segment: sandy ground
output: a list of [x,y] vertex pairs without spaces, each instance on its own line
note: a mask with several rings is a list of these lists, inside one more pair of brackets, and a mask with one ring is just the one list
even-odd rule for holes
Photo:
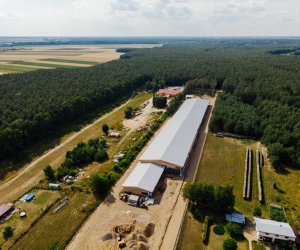
[[[119,194],[122,190],[122,185],[139,160],[135,161],[113,188],[110,194],[85,223],[71,242],[67,249],[73,250],[76,249],[118,249],[115,237],[108,241],[103,241],[101,237],[109,232],[113,232],[113,228],[117,226],[132,223],[136,226],[135,230],[140,231],[144,228],[147,223],[155,223],[155,230],[153,236],[147,239],[147,244],[144,249],[172,249],[174,248],[180,226],[186,207],[186,203],[182,198],[180,191],[184,182],[183,178],[173,176],[163,179],[159,185],[165,186],[165,191],[161,194],[157,191],[157,196],[154,200],[158,201],[154,206],[150,206],[148,210],[132,207],[119,199]],[[196,172],[208,129],[207,126],[211,111],[210,107],[210,111],[206,117],[206,123],[202,130],[192,158],[190,160],[190,165],[186,176],[186,180],[191,180]],[[138,248],[131,248],[129,243],[125,249],[140,249]],[[209,98],[212,106],[215,99]],[[142,222],[137,218],[143,218]],[[130,124],[134,129],[134,125]],[[139,159],[141,152],[137,159]],[[151,143],[150,141],[147,146]],[[143,151],[147,148],[145,147]]]

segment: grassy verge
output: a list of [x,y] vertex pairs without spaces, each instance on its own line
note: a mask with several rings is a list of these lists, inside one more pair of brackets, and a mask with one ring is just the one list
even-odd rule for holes
[[[260,206],[263,218],[270,218],[269,207],[269,203],[275,203],[284,206],[286,210],[288,221],[298,229],[300,225],[300,206],[298,205],[300,201],[300,192],[296,192],[295,189],[299,185],[300,171],[295,169],[287,169],[284,174],[276,173],[265,158],[266,164],[262,169],[262,178],[265,201],[265,205],[259,206],[258,197],[255,158],[255,152],[253,162],[252,191],[252,198],[249,202],[242,199],[245,153],[246,147],[251,147],[254,151],[260,144],[250,140],[239,140],[227,138],[223,138],[215,137],[212,133],[208,133],[206,142],[196,177],[195,181],[197,181],[219,185],[232,185],[234,189],[235,199],[235,209],[244,214],[252,220],[254,208]],[[178,245],[178,249],[204,249],[201,243],[200,234],[202,227],[201,222],[196,221],[188,212],[185,217],[183,226]],[[215,244],[215,240],[210,237],[208,248]],[[282,192],[279,192],[272,187],[275,182]],[[217,245],[214,249],[220,249]],[[186,248],[183,246],[191,246]]]
[[94,65],[99,64],[98,62],[90,61],[73,60],[65,59],[47,58],[49,59],[41,59],[41,61],[54,62],[68,63],[73,64],[79,64]]

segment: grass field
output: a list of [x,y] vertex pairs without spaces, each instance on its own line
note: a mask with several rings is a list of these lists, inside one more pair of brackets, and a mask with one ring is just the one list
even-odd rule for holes
[[55,215],[51,212],[58,204],[51,209],[46,215],[42,217],[34,227],[30,229],[28,233],[19,240],[11,249],[18,249],[27,250],[37,249],[35,250],[50,249],[52,250],[57,249],[63,249],[72,237],[84,220],[88,214],[91,208],[96,205],[96,201],[93,195],[82,192],[77,192],[69,196],[70,200],[68,205]]
[[44,190],[36,190],[35,193],[37,198],[29,203],[16,202],[15,205],[20,211],[26,211],[27,217],[23,219],[19,218],[19,213],[16,213],[11,217],[4,223],[0,225],[0,232],[2,233],[3,229],[7,226],[11,226],[14,231],[14,236],[5,242],[3,238],[1,233],[0,240],[0,247],[4,247],[2,248],[5,249],[12,245],[15,240],[19,235],[23,233],[29,229],[31,224],[40,216],[45,209],[55,203],[61,196],[59,192],[50,191]]
[[29,67],[24,67],[17,65],[4,64],[0,64],[0,72],[6,72],[10,73],[17,72],[26,72],[30,71],[37,70],[37,68]]
[[60,59],[56,59],[48,58],[46,59],[42,59],[41,61],[57,62],[66,63],[77,64],[81,64],[94,65],[99,64],[98,62],[90,61],[86,61],[74,60]]
[[[209,132],[196,177],[196,181],[220,185],[232,185],[234,189],[235,199],[235,209],[240,212],[246,215],[249,219],[253,219],[253,211],[255,207],[259,206],[258,199],[256,169],[256,164],[253,168],[252,183],[252,199],[249,201],[242,200],[242,196],[244,169],[245,151],[247,147],[251,147],[254,151],[259,146],[259,142],[249,141],[243,141],[227,138],[222,138],[216,137]],[[287,169],[285,174],[276,173],[267,161],[265,165],[262,169],[262,176],[265,199],[265,205],[261,206],[263,218],[269,218],[269,204],[274,203],[285,206],[289,222],[298,228],[300,225],[300,196],[299,187],[300,171],[293,169]],[[202,224],[194,219],[188,212],[185,217],[183,226],[178,245],[178,249],[210,249],[211,245],[215,241],[211,240],[208,246],[205,248],[201,242],[201,236]],[[273,188],[274,181],[285,193],[280,193]],[[216,245],[214,249],[219,249]]]
[[59,64],[46,63],[40,62],[42,63],[37,62],[33,62],[17,61],[13,61],[15,62],[11,62],[15,65],[22,65],[35,66],[40,67],[57,68],[76,68],[80,66],[71,65]]

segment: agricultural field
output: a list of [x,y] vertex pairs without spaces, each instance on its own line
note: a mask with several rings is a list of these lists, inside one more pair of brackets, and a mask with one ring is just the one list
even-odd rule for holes
[[17,49],[0,49],[0,74],[13,73],[18,73],[31,71],[39,69],[67,68],[88,67],[98,64],[118,59],[122,53],[116,52],[116,49],[122,47],[135,47],[139,48],[148,47],[152,47],[155,45],[145,45],[137,44],[125,45],[119,44],[121,45],[78,45],[44,46],[24,47]]
[[[37,198],[28,203],[24,203],[20,201],[16,201],[14,205],[18,210],[26,212],[26,217],[21,219],[19,216],[19,212],[17,212],[10,217],[7,221],[0,225],[0,230],[1,234],[0,239],[0,246],[5,249],[12,245],[16,239],[20,237],[23,234],[30,229],[31,225],[43,215],[43,212],[53,205],[56,201],[60,199],[61,195],[60,193],[55,191],[41,190],[33,190]],[[2,232],[7,225],[13,228],[13,237],[12,237],[5,241],[2,236]]]
[[[259,148],[263,149],[264,154],[266,157],[266,149],[258,142],[247,140],[240,140],[228,138],[220,138],[215,136],[209,132],[196,177],[195,181],[219,185],[231,185],[234,187],[235,201],[235,209],[240,212],[246,215],[248,219],[252,220],[253,216],[253,211],[255,207],[262,207],[262,218],[270,218],[269,205],[271,203],[281,205],[285,207],[288,221],[293,225],[299,228],[300,224],[300,209],[299,205],[300,197],[300,193],[293,190],[299,190],[300,186],[298,181],[300,177],[300,171],[293,169],[286,169],[286,173],[276,173],[265,157],[265,165],[262,169],[263,190],[265,199],[264,205],[260,206],[258,201],[258,194],[255,159],[253,163],[252,188],[252,197],[250,201],[245,201],[242,197],[243,189],[244,167],[246,148],[249,147],[255,150]],[[210,237],[217,239],[210,238],[208,246],[203,245],[201,238],[202,223],[194,219],[188,211],[185,217],[178,245],[178,249],[222,249],[217,246],[219,237],[223,241],[220,236],[215,236],[211,229]],[[273,189],[274,182],[280,189]],[[222,246],[221,241],[218,246]]]

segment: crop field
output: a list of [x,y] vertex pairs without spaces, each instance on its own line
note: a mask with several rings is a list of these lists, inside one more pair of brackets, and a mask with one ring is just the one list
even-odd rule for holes
[[24,72],[47,68],[64,68],[87,67],[113,60],[119,59],[119,58],[122,53],[115,52],[117,48],[126,47],[133,47],[140,48],[147,47],[152,47],[155,45],[148,45],[134,44],[128,45],[117,44],[113,45],[78,45],[42,46],[27,47],[27,46],[9,49],[0,49],[0,74]]
[[68,205],[56,214],[53,214],[52,211],[56,206],[56,205],[31,228],[26,235],[21,238],[11,249],[21,249],[25,250],[36,249],[63,249],[68,242],[89,213],[89,211],[92,207],[96,205],[96,201],[92,194],[88,194],[84,192],[77,192],[69,196],[70,200]]
[[14,236],[6,241],[5,242],[1,234],[0,241],[0,246],[5,249],[9,247],[20,235],[28,230],[33,222],[41,216],[43,211],[56,202],[61,196],[59,192],[43,190],[35,190],[36,199],[28,203],[23,203],[19,201],[16,202],[15,205],[20,211],[25,211],[27,215],[26,218],[21,219],[18,212],[11,216],[7,221],[0,225],[0,231],[1,233],[6,226],[11,226],[14,230]]
[[[253,219],[253,211],[255,207],[262,207],[262,218],[270,218],[269,209],[269,204],[273,203],[285,206],[288,221],[299,228],[300,224],[300,205],[299,207],[300,196],[299,192],[293,191],[299,189],[300,185],[298,181],[300,177],[300,171],[293,169],[286,169],[286,173],[276,173],[265,157],[265,165],[262,169],[262,178],[265,201],[264,205],[260,206],[258,200],[257,182],[255,158],[253,162],[252,189],[252,199],[248,201],[243,200],[242,196],[243,186],[244,170],[245,152],[247,147],[251,147],[253,151],[260,146],[259,142],[238,140],[227,138],[220,138],[215,136],[209,132],[206,142],[195,181],[220,185],[232,185],[234,189],[235,199],[235,209],[240,212],[246,215],[249,219]],[[201,238],[202,223],[194,219],[188,211],[185,217],[178,245],[178,249],[222,249],[217,247],[218,241],[210,240],[208,246],[203,245]],[[280,189],[280,193],[272,187],[275,182]],[[215,236],[211,229],[210,235],[223,241],[220,236]],[[223,242],[219,242],[220,247]]]

